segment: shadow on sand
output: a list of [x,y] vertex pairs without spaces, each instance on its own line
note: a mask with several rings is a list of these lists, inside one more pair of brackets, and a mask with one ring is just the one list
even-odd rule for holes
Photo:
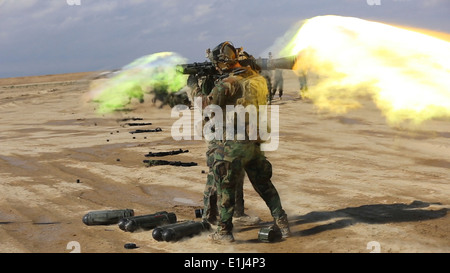
[[324,231],[343,228],[357,223],[378,224],[401,222],[407,222],[429,220],[443,217],[447,214],[448,208],[443,208],[438,210],[422,209],[434,205],[441,205],[441,203],[431,203],[419,201],[414,201],[409,204],[397,203],[399,204],[382,204],[364,205],[357,207],[350,207],[333,211],[323,211],[313,212],[300,216],[291,218],[290,221],[291,226],[310,223],[325,221],[336,219],[334,222],[316,226],[311,228],[299,231],[292,234],[294,236],[306,236],[316,234]]
[[[333,211],[315,211],[299,216],[289,217],[290,227],[294,226],[325,221],[335,220],[334,222],[319,225],[292,233],[292,236],[307,236],[330,230],[338,229],[359,223],[376,224],[380,224],[400,222],[408,222],[430,220],[440,218],[446,216],[449,209],[445,208],[436,210],[424,209],[432,205],[443,205],[440,203],[431,203],[419,201],[414,201],[409,204],[398,203],[394,204],[378,204],[364,205],[357,207],[350,207]],[[257,226],[246,227],[241,229],[242,231],[247,230],[256,229],[273,224],[273,222],[261,223]],[[250,240],[255,242],[258,240]]]

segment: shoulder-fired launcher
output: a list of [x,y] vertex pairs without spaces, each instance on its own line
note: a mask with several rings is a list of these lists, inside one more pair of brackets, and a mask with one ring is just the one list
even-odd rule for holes
[[[286,57],[274,59],[262,58],[255,59],[255,58],[241,60],[239,61],[242,66],[252,66],[256,65],[257,69],[260,70],[288,69],[292,69],[296,61],[297,57],[295,56],[290,56]],[[218,73],[214,65],[210,62],[206,61],[201,63],[197,62],[186,64],[181,64],[177,66],[177,71],[183,74],[186,74],[200,76],[214,75]]]

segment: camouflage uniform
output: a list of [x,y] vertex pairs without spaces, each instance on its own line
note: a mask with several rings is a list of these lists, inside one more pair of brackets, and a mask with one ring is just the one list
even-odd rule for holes
[[[232,231],[233,227],[232,218],[235,208],[237,180],[244,169],[247,174],[249,179],[255,189],[265,202],[275,220],[275,222],[284,232],[286,238],[289,230],[286,214],[282,207],[279,195],[271,181],[272,173],[272,166],[261,150],[260,141],[256,140],[245,140],[227,140],[224,135],[223,140],[217,140],[214,151],[212,169],[217,188],[219,205],[220,220],[216,234],[223,235],[232,235]],[[248,68],[238,68],[239,72],[230,76],[221,80],[212,91],[210,96],[211,100],[210,103],[218,105],[225,111],[226,105],[236,105],[239,99],[243,97],[244,91],[239,82],[249,76],[255,77],[255,72]],[[265,89],[257,92],[264,92],[260,94],[266,96],[268,92],[267,85],[263,84]],[[262,77],[259,73],[256,77]],[[264,103],[268,102],[264,98]]]
[[[207,181],[205,187],[203,199],[204,207],[202,218],[203,222],[204,221],[210,222],[212,224],[216,224],[219,214],[217,202],[218,201],[217,192],[216,186],[214,182],[214,178],[212,166],[214,161],[214,153],[217,147],[217,142],[213,140],[208,143],[208,148],[206,153],[206,157],[207,165],[209,169],[207,177]],[[236,217],[240,217],[245,215],[244,210],[244,200],[243,185],[245,177],[245,173],[246,172],[242,171],[238,178],[237,182],[236,191],[236,199],[234,215]],[[206,96],[210,94],[211,90],[214,86],[210,86],[214,82],[209,79],[203,79],[201,84],[201,88],[196,89],[196,95],[201,95]]]
[[[209,169],[208,175],[203,198],[204,207],[202,219],[211,223],[216,224],[219,214],[217,202],[218,200],[217,194],[217,190],[216,186],[214,182],[214,175],[213,168],[214,158],[215,152],[218,147],[217,142],[213,140],[208,143],[208,148],[206,153],[207,161],[207,165]],[[245,172],[243,171],[237,176],[236,183],[235,210],[233,216],[236,217],[240,217],[245,215],[244,210],[244,200],[243,185],[245,176]]]

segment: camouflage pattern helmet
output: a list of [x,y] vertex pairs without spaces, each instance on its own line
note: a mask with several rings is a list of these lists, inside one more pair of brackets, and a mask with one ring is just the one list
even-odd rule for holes
[[239,53],[238,52],[232,43],[228,41],[226,41],[221,43],[212,50],[208,49],[207,48],[206,54],[207,52],[207,58],[209,58],[212,63],[221,70],[225,70],[229,69],[238,62],[238,57]]

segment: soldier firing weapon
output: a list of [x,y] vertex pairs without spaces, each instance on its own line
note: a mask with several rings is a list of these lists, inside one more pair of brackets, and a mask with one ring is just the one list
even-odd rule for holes
[[[177,66],[177,71],[183,74],[187,74],[196,79],[203,79],[204,86],[202,88],[203,92],[213,90],[215,80],[225,75],[219,73],[212,62],[204,61],[206,62],[197,62],[186,64],[181,64]],[[260,72],[264,70],[287,69],[292,69],[297,59],[297,56],[291,56],[274,59],[272,58],[260,58],[256,59],[251,55],[241,49],[239,51],[239,58],[238,60],[241,66],[250,66],[254,70]],[[266,78],[269,90],[271,90],[269,79]],[[269,96],[268,100],[269,104],[273,96]],[[208,95],[208,92],[205,93]]]
[[[296,61],[297,57],[295,56],[291,56],[274,59],[262,58],[255,59],[254,57],[244,52],[240,58],[239,63],[243,66],[251,66],[254,70],[259,71],[263,70],[286,69],[292,69]],[[209,76],[214,76],[219,77],[220,75],[216,69],[212,62],[205,61],[201,63],[197,62],[186,64],[181,64],[177,66],[177,71],[184,74],[195,75],[198,77]]]

